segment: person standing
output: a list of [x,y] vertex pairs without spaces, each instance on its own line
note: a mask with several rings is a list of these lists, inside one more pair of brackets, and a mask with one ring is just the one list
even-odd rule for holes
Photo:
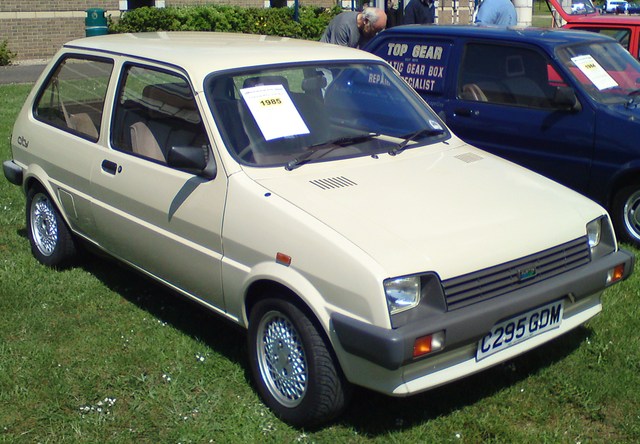
[[517,16],[515,8],[511,0],[484,0],[480,5],[476,14],[475,23],[483,25],[510,26],[515,26],[517,23]]
[[363,47],[369,40],[386,27],[387,18],[386,14],[382,9],[370,7],[365,7],[362,12],[352,11],[343,12],[339,14],[330,21],[320,40],[322,42],[357,48]]
[[404,14],[403,24],[433,24],[435,20],[435,6],[433,0],[411,0],[406,7]]

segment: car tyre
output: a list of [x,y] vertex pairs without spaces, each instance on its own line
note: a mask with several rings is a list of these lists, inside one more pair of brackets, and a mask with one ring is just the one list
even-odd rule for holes
[[30,188],[27,194],[26,209],[26,224],[32,253],[38,261],[50,267],[61,268],[70,265],[77,253],[76,245],[73,237],[64,220],[48,194],[39,185]]
[[275,298],[267,298],[257,303],[250,313],[248,344],[251,370],[259,393],[267,406],[282,420],[297,427],[312,427],[329,421],[341,413],[348,401],[350,389],[324,337],[310,319],[294,304],[286,300]]
[[640,184],[634,184],[620,189],[616,194],[614,198],[612,207],[614,223],[619,240],[625,241],[640,246]]

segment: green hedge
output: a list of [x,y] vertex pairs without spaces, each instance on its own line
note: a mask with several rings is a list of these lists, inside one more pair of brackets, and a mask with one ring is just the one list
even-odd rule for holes
[[12,60],[16,55],[17,54],[8,49],[8,44],[7,40],[3,40],[0,44],[0,66],[3,66],[10,65]]
[[242,8],[234,6],[220,5],[209,5],[205,6],[155,8],[147,7],[135,9],[124,13],[117,22],[109,20],[109,33],[161,31],[214,31],[272,35],[312,40],[318,40],[329,21],[342,10],[337,7],[329,9],[303,6],[299,8],[299,22],[293,21],[294,12],[293,8]]

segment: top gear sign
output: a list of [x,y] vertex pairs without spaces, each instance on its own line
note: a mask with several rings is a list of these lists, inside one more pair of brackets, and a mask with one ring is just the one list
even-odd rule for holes
[[376,55],[380,56],[393,66],[400,74],[414,89],[436,93],[443,91],[447,62],[450,50],[450,44],[425,44],[406,41],[391,41],[376,50]]

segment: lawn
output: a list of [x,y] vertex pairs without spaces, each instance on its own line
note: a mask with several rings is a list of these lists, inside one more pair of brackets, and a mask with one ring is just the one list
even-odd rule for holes
[[[58,272],[39,265],[30,254],[24,223],[24,198],[18,188],[0,179],[0,443],[111,442],[115,443],[302,442],[415,442],[426,443],[533,442],[537,443],[640,442],[640,271],[629,280],[604,292],[604,312],[584,327],[515,360],[459,382],[406,399],[391,398],[362,389],[355,392],[353,401],[340,421],[318,430],[297,430],[279,421],[263,406],[250,383],[244,332],[111,260],[88,255],[81,266]],[[10,159],[9,136],[16,115],[30,87],[24,85],[0,86],[0,160]]]

